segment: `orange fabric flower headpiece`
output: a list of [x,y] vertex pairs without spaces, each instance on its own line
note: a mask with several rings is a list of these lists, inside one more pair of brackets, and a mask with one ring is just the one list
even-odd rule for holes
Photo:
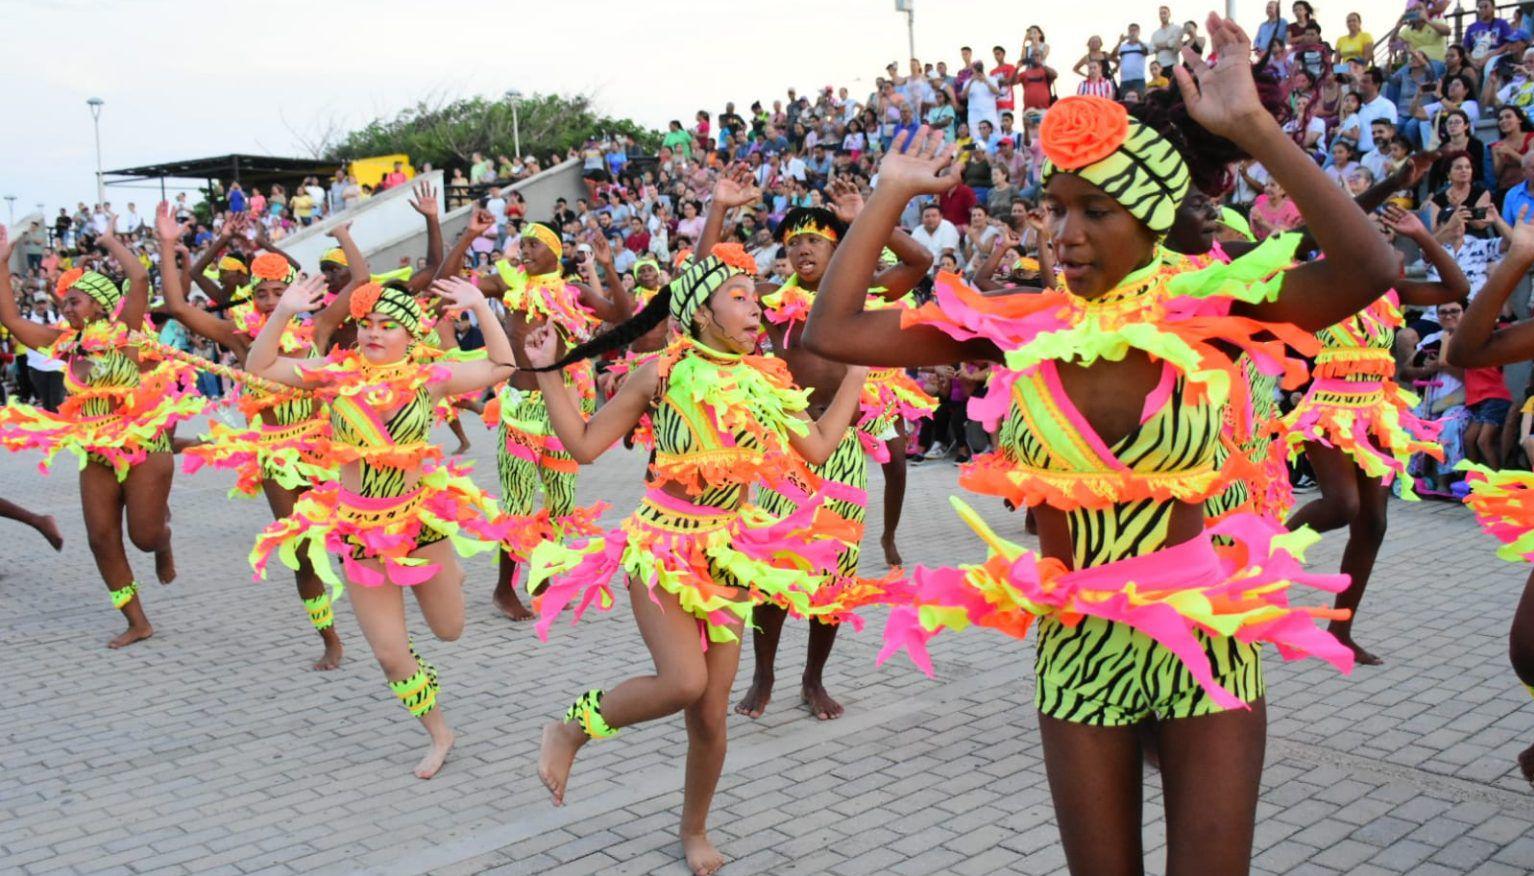
[[1047,159],[1043,174],[1045,184],[1056,172],[1070,172],[1101,189],[1157,234],[1164,234],[1170,227],[1191,183],[1188,167],[1174,145],[1157,131],[1129,116],[1122,104],[1089,95],[1063,98],[1047,111],[1040,129],[1041,148]]
[[380,313],[399,322],[413,336],[420,337],[424,316],[419,304],[406,289],[370,282],[354,289],[350,301],[349,313],[355,321],[360,321],[372,312]]
[[253,278],[257,281],[275,281],[290,284],[296,280],[296,271],[288,260],[280,253],[266,252],[256,257],[251,263],[250,268]]

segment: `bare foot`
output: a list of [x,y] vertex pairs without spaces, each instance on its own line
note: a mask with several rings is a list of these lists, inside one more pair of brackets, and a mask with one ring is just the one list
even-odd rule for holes
[[336,669],[341,665],[343,657],[343,647],[338,635],[332,633],[322,636],[325,646],[324,654],[314,662],[312,669],[319,671],[328,671]]
[[456,738],[451,730],[444,730],[441,738],[433,736],[431,748],[415,768],[413,772],[416,777],[422,779],[429,779],[433,777],[439,772],[454,744]]
[[535,614],[522,603],[514,590],[508,590],[504,595],[498,590],[493,596],[493,603],[503,615],[516,622],[521,622],[534,619]]
[[122,648],[141,640],[149,638],[153,635],[153,628],[146,622],[141,625],[130,625],[126,631],[108,642],[107,647],[114,650]]
[[1338,635],[1334,633],[1341,644],[1349,648],[1354,652],[1355,664],[1369,666],[1382,665],[1383,660],[1364,649],[1353,641],[1348,634]]
[[157,578],[162,585],[167,585],[174,581],[177,573],[172,548],[168,545],[164,548],[155,552],[155,562]]
[[587,737],[576,722],[552,721],[543,728],[538,765],[539,777],[550,792],[555,806],[562,806],[569,774],[576,754]]
[[775,678],[771,676],[754,675],[752,684],[741,701],[735,708],[736,713],[748,716],[753,719],[761,717],[770,701]]
[[683,833],[680,837],[687,865],[694,876],[708,876],[720,870],[726,862],[722,855],[716,849],[704,833],[692,834]]
[[470,448],[470,443],[467,441],[461,441],[457,448],[453,451],[451,455],[460,456],[466,453]]
[[882,536],[880,541],[884,554],[887,565],[891,567],[901,566],[903,563],[902,558],[896,546],[893,533],[887,533]]
[[1534,745],[1532,745],[1519,754],[1518,758],[1518,762],[1520,770],[1525,779],[1532,785],[1534,785]]
[[62,551],[63,537],[59,529],[55,518],[51,515],[45,515],[40,517],[36,527],[37,531],[45,537],[55,551]]
[[807,683],[802,687],[802,700],[808,706],[811,713],[821,720],[833,720],[840,717],[844,711],[843,707],[829,695],[822,684],[817,682],[813,684]]

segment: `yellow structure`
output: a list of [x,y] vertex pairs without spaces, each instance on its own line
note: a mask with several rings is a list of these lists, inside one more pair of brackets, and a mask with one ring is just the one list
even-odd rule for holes
[[395,162],[401,162],[407,179],[413,178],[416,172],[407,154],[394,154],[357,159],[348,163],[348,172],[356,178],[359,185],[367,185],[376,189],[387,174],[392,171]]

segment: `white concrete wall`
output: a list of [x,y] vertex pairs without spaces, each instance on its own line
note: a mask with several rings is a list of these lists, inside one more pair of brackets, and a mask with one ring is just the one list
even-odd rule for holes
[[[362,251],[372,259],[372,254],[394,242],[418,232],[423,233],[422,218],[410,204],[415,181],[428,181],[440,190],[443,181],[441,170],[417,177],[412,183],[382,192],[353,208],[327,218],[282,239],[277,245],[300,263],[306,272],[318,272],[320,256],[336,244],[328,231],[350,221],[352,236]],[[395,265],[380,262],[372,265],[375,273],[393,269]],[[439,195],[439,218],[443,210],[442,200]]]

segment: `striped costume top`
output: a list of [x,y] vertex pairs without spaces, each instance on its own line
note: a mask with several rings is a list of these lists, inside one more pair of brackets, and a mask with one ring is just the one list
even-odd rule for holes
[[[127,331],[118,323],[99,321],[88,325],[78,333],[66,332],[49,349],[48,356],[68,363],[64,371],[64,384],[70,398],[78,407],[77,414],[83,417],[103,417],[113,414],[141,383],[141,374],[138,362],[127,353],[127,347],[121,342]],[[88,363],[82,379],[76,366],[82,356]]]
[[300,373],[307,379],[321,384],[314,392],[328,402],[335,461],[340,463],[359,462],[360,485],[356,493],[367,498],[394,498],[408,493],[425,462],[441,459],[441,450],[429,441],[433,417],[433,401],[427,385],[447,378],[447,368],[408,361],[386,365],[373,365],[355,351],[338,351],[319,363],[299,365]]
[[[278,426],[292,426],[309,420],[318,414],[318,405],[311,394],[296,389],[291,393],[274,394],[251,383],[241,387],[239,402],[242,411],[253,425]],[[279,350],[282,355],[315,355],[312,326],[293,320],[285,329],[279,341]],[[268,316],[260,313],[251,305],[245,304],[231,310],[230,317],[236,324],[238,332],[253,339],[259,334]]]
[[776,482],[790,475],[808,474],[803,462],[788,445],[788,431],[805,429],[798,415],[808,407],[808,392],[794,387],[782,360],[769,356],[728,354],[707,347],[689,337],[675,338],[661,356],[659,366],[661,386],[652,414],[656,450],[650,478],[651,485],[680,484],[698,505],[727,509],[738,507],[748,486],[759,481]]
[[1352,382],[1374,382],[1393,377],[1397,367],[1392,352],[1396,329],[1404,324],[1397,293],[1392,289],[1363,310],[1315,334],[1324,346],[1316,357],[1314,374],[1319,378],[1334,378]]

